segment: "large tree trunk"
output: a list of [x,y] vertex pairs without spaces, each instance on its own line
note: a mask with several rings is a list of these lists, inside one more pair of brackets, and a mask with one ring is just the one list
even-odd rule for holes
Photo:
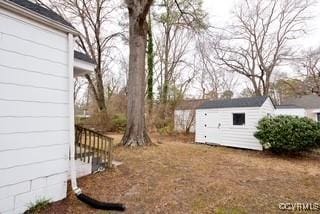
[[[146,87],[145,72],[145,60],[147,37],[147,27],[146,16],[150,6],[145,2],[149,1],[131,1],[127,0],[127,4],[129,12],[129,49],[130,47],[129,63],[128,96],[128,104],[127,115],[128,119],[127,124],[126,131],[122,140],[122,143],[127,146],[141,146],[152,143],[147,133],[145,123],[145,91]],[[144,7],[148,6],[148,8]]]

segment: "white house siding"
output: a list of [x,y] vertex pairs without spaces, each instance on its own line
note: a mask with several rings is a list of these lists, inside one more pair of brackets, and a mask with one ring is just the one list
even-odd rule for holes
[[288,115],[301,117],[305,117],[306,115],[305,109],[299,108],[290,108],[284,109],[286,108],[283,108],[279,109],[275,109],[275,115]]
[[319,121],[317,119],[317,113],[320,112],[320,109],[306,109],[305,113],[306,111],[306,117],[307,117],[315,121]]
[[70,104],[68,98],[69,88],[68,77],[68,44],[67,35],[38,24],[1,9],[0,11],[0,122],[0,213],[21,213],[26,210],[29,203],[41,198],[49,199],[53,201],[63,199],[66,195],[66,186],[68,167],[69,123],[69,108]]
[[[262,147],[258,140],[254,136],[255,131],[256,133],[256,128],[260,119],[269,114],[272,114],[274,109],[270,100],[266,100],[265,104],[261,107],[232,108],[222,108],[204,109],[200,109],[196,110],[196,142],[203,143],[210,143],[233,147],[253,149],[256,150],[262,150]],[[233,126],[233,113],[245,113],[245,126]],[[218,121],[215,122],[213,118],[209,119],[212,114],[215,114]],[[220,128],[213,128],[219,126],[220,122]]]
[[194,120],[193,121],[192,124],[190,128],[190,132],[193,133],[195,132],[195,125],[194,127],[195,122],[195,118],[192,119],[194,112],[193,110],[175,110],[174,113],[174,125],[175,131],[180,132],[184,132],[186,131],[186,127],[189,125],[190,121]]

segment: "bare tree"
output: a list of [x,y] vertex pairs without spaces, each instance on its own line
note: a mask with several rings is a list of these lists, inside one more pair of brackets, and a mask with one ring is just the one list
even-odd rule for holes
[[84,86],[87,84],[85,82],[80,80],[79,78],[75,78],[74,81],[74,101],[78,100],[79,98],[79,93],[83,87]]
[[[202,99],[208,98],[210,99],[227,98],[233,95],[233,91],[237,83],[237,79],[234,75],[230,75],[231,73],[225,71],[224,69],[219,67],[216,63],[214,52],[208,47],[210,46],[209,42],[210,40],[205,36],[198,40],[196,49],[195,62],[197,67],[198,73],[198,77],[197,79],[199,83],[202,95]],[[228,91],[230,93],[224,93]]]
[[169,92],[170,85],[173,86],[175,77],[181,68],[185,68],[188,64],[185,57],[188,51],[188,47],[192,38],[192,37],[188,36],[187,32],[179,31],[181,32],[175,31],[174,35],[170,35],[170,39],[168,45],[163,45],[162,41],[166,40],[166,36],[162,35],[156,39],[156,56],[159,60],[158,67],[158,72],[161,77],[159,82],[160,90],[160,99],[163,104],[166,104],[168,100]]
[[316,48],[318,49],[310,50],[308,51],[303,59],[302,65],[304,69],[303,75],[305,76],[305,80],[304,81],[307,86],[311,91],[320,95],[320,48]]
[[310,18],[307,14],[308,8],[313,4],[308,0],[243,0],[234,12],[235,23],[217,37],[216,42],[213,42],[217,58],[222,66],[230,71],[238,73],[248,78],[251,82],[255,95],[268,95],[270,88],[272,75],[276,67],[286,59],[291,57],[293,53],[289,45],[289,41],[297,38],[304,32],[306,20]]
[[[111,21],[117,7],[112,0],[93,0],[89,1],[85,0],[42,0],[47,3],[61,15],[76,25],[81,34],[76,41],[79,48],[88,55],[92,57],[97,64],[95,70],[94,75],[87,75],[85,76],[88,81],[90,90],[91,90],[94,98],[100,111],[106,110],[106,97],[104,81],[104,74],[107,69],[106,61],[109,56],[110,50],[108,49],[113,49],[112,42],[116,37],[123,35],[121,31],[113,32],[108,31],[109,26],[107,26]],[[37,0],[38,2],[42,2],[41,0]]]
[[[202,8],[202,1],[198,0],[185,1],[185,0],[180,1],[174,0],[160,0],[158,2],[159,12],[154,12],[155,19],[159,25],[159,30],[158,37],[156,37],[156,56],[158,59],[158,71],[160,74],[159,84],[160,94],[160,100],[164,107],[163,112],[165,117],[166,113],[166,106],[168,101],[170,90],[169,92],[170,87],[174,87],[176,73],[180,70],[179,67],[185,67],[187,63],[186,62],[185,56],[188,52],[188,48],[191,44],[192,38],[194,38],[194,33],[205,28],[204,20],[206,15]],[[184,83],[189,82],[184,79]]]

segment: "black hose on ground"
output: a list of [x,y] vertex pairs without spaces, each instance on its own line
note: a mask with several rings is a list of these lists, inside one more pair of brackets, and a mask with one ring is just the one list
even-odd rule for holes
[[120,203],[113,203],[101,202],[94,199],[90,197],[85,195],[82,193],[78,194],[76,194],[77,198],[83,202],[89,205],[94,208],[104,210],[124,211],[126,210],[126,206]]

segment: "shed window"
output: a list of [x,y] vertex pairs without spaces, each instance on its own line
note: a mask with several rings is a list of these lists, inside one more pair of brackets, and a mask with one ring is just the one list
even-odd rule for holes
[[234,113],[233,116],[233,125],[245,125],[245,113]]

